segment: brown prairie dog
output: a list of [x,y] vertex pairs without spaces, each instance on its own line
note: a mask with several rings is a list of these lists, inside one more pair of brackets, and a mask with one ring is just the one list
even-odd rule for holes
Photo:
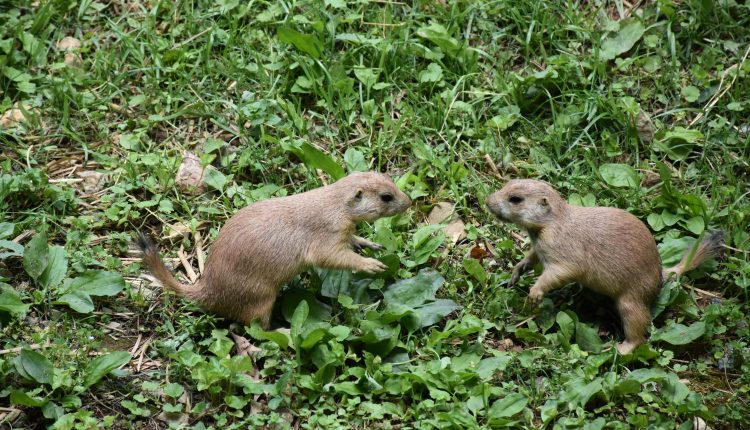
[[209,251],[204,271],[195,285],[180,284],[161,261],[158,250],[146,236],[140,235],[138,242],[144,253],[143,260],[161,283],[178,294],[195,302],[203,309],[245,324],[257,319],[264,327],[268,327],[274,302],[281,286],[310,266],[375,273],[385,270],[386,266],[376,259],[356,254],[355,249],[370,248],[378,251],[382,246],[354,235],[357,221],[370,221],[404,212],[411,204],[409,197],[401,191],[389,177],[378,173],[368,172],[351,174],[330,185],[295,195],[256,202],[240,210],[225,223]]
[[672,274],[681,274],[693,269],[709,258],[720,255],[724,235],[719,230],[705,237],[692,256],[688,252],[677,266],[663,270],[653,236],[640,220],[624,210],[608,207],[580,207],[569,205],[549,184],[536,180],[512,180],[501,189],[488,197],[487,202],[490,211],[502,221],[516,224],[528,231],[532,244],[530,252],[514,268],[508,285],[513,286],[522,274],[541,261],[544,270],[530,290],[529,299],[537,305],[547,292],[575,282],[614,299],[624,325],[625,341],[616,346],[620,354],[627,354],[644,342],[651,322],[650,305],[656,297],[663,282]]

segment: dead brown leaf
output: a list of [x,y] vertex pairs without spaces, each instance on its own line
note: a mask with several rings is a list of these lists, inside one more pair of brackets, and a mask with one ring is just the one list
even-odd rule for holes
[[231,335],[235,342],[236,350],[236,355],[243,355],[253,357],[256,353],[261,351],[261,349],[254,345],[247,339],[243,337],[230,332]]
[[200,160],[195,154],[185,151],[183,154],[183,160],[178,170],[175,182],[178,188],[179,188],[183,191],[193,194],[201,194],[207,190],[207,185],[204,179],[204,169],[201,165]]
[[433,225],[442,223],[448,221],[447,225],[443,229],[446,236],[453,245],[466,237],[465,225],[455,212],[455,206],[449,202],[438,202],[432,209],[428,215],[427,220],[429,224]]

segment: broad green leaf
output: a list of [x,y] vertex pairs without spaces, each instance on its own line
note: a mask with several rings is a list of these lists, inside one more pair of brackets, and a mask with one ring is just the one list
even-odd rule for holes
[[611,164],[604,164],[599,167],[599,172],[606,183],[612,186],[619,187],[639,188],[639,181],[637,173],[633,168],[627,165],[610,163]]
[[667,375],[663,370],[651,368],[635,369],[627,375],[627,378],[634,380],[641,384],[648,382],[657,381],[662,381],[666,379]]
[[299,346],[300,340],[299,336],[304,330],[303,324],[307,319],[309,311],[309,307],[307,301],[301,300],[297,306],[291,319],[291,325],[290,329],[291,333],[291,338],[293,339],[295,347]]
[[363,67],[354,67],[354,73],[358,80],[364,84],[367,89],[371,88],[378,80],[378,76],[375,69]]
[[434,269],[427,268],[421,270],[416,276],[398,281],[389,286],[384,293],[384,301],[386,304],[391,303],[400,304],[412,307],[419,306],[429,300],[434,300],[437,290],[444,282],[444,278]]
[[0,260],[13,256],[23,256],[24,251],[24,247],[19,243],[8,240],[0,239],[0,249],[9,249],[9,252],[0,252]]
[[655,340],[661,340],[673,345],[685,345],[701,337],[706,332],[705,322],[699,321],[687,326],[677,323],[671,323],[666,327],[656,332],[651,338]]
[[67,293],[59,297],[54,303],[57,304],[66,304],[75,311],[81,313],[91,313],[94,309],[93,301],[88,294],[78,291],[72,291],[74,292]]
[[666,153],[672,160],[681,161],[686,159],[691,153],[696,143],[703,139],[703,134],[697,130],[692,130],[681,127],[675,127],[674,129],[665,133],[656,143],[656,148]]
[[488,412],[488,417],[491,423],[494,419],[501,418],[510,417],[522,411],[526,406],[528,402],[528,398],[522,394],[518,393],[512,393],[494,402]]
[[344,159],[348,172],[363,172],[369,170],[363,154],[358,150],[354,148],[348,148],[344,155]]
[[296,155],[310,168],[323,170],[337,180],[346,175],[344,169],[329,156],[301,139],[297,139],[293,141],[282,141],[282,146],[286,151],[290,151]]
[[10,403],[15,405],[19,405],[32,407],[37,408],[44,406],[48,401],[47,399],[41,399],[37,397],[33,397],[21,391],[17,390],[13,390],[10,394]]
[[184,392],[184,388],[182,385],[175,383],[171,383],[164,386],[163,391],[166,395],[172,398],[179,398]]
[[490,127],[496,128],[502,131],[506,130],[515,123],[516,123],[521,116],[519,107],[515,105],[510,105],[499,109],[498,114],[494,116],[489,120],[487,121],[487,125]]
[[574,333],[575,332],[576,322],[568,313],[563,311],[559,311],[556,316],[556,321],[560,329],[561,334],[566,340],[570,340]]
[[124,289],[125,285],[125,281],[120,274],[114,272],[94,270],[89,270],[74,279],[66,287],[66,291],[78,291],[93,296],[114,296]]
[[422,328],[435,324],[449,314],[461,308],[457,303],[449,299],[439,299],[416,308],[415,312],[419,318],[420,324]]
[[548,399],[542,407],[540,412],[541,418],[543,423],[548,423],[552,419],[557,416],[558,412],[558,401],[555,399]]
[[23,348],[14,361],[15,367],[18,373],[25,378],[41,384],[51,385],[53,380],[54,370],[52,364],[44,355],[32,350]]
[[228,330],[224,329],[214,329],[211,333],[211,337],[213,340],[209,346],[208,350],[218,357],[221,358],[227,357],[234,345],[234,343],[228,336]]
[[689,219],[685,222],[685,227],[694,234],[699,235],[704,232],[705,226],[703,217],[697,216]]
[[430,63],[426,69],[421,71],[419,75],[419,81],[422,83],[433,83],[440,82],[443,78],[443,71],[439,64],[434,63]]
[[208,138],[204,143],[204,153],[211,153],[225,146],[226,142],[220,139],[212,138]]
[[574,379],[567,384],[565,389],[561,396],[560,400],[568,403],[570,409],[573,410],[578,407],[585,407],[592,396],[602,391],[602,377],[598,377],[588,383],[583,379]]
[[228,180],[227,176],[215,168],[209,167],[204,170],[204,180],[207,185],[218,191],[223,192]]
[[65,249],[60,246],[56,245],[54,246],[50,246],[48,252],[48,264],[44,271],[41,275],[38,280],[42,287],[44,288],[57,286],[64,278],[67,272],[67,255]]
[[26,246],[24,250],[23,263],[24,268],[32,279],[37,280],[44,271],[48,264],[48,252],[49,246],[47,242],[47,233],[43,231],[33,237]]
[[485,358],[480,361],[476,368],[477,375],[483,380],[489,380],[496,374],[494,373],[505,371],[507,367],[514,357],[507,353],[502,353],[498,356]]
[[87,388],[98,382],[101,379],[113,370],[130,361],[131,357],[130,353],[123,351],[117,351],[96,358],[87,364],[84,370],[84,378],[83,385]]
[[483,284],[487,281],[487,275],[484,268],[480,262],[476,259],[472,258],[465,258],[462,263],[464,270],[480,283]]
[[0,287],[0,311],[8,312],[13,315],[24,316],[31,305],[24,304],[17,292],[10,288],[4,288]]
[[681,91],[682,96],[687,102],[691,103],[697,101],[700,95],[700,90],[696,87],[692,85],[688,85],[690,86],[683,87]]
[[127,150],[138,151],[140,147],[140,136],[133,134],[126,133],[120,135],[118,142],[120,146]]
[[576,324],[576,343],[580,346],[582,350],[598,353],[602,351],[602,342],[596,330],[586,324],[580,322]]
[[288,334],[277,331],[264,331],[257,322],[246,329],[247,333],[254,338],[260,340],[267,340],[275,343],[282,349],[287,349],[290,344],[290,338]]
[[15,230],[15,224],[7,222],[0,222],[0,239],[3,239],[12,236]]
[[416,34],[421,37],[429,40],[440,48],[444,52],[453,57],[457,56],[461,50],[461,46],[457,40],[448,34],[447,30],[443,25],[432,22],[429,26],[425,26],[418,29]]
[[286,27],[282,27],[277,30],[277,35],[280,41],[294,45],[298,50],[308,54],[311,58],[316,59],[320,58],[323,48],[323,43],[314,35],[301,33],[293,29]]
[[600,60],[611,60],[630,50],[645,32],[645,28],[641,22],[637,20],[632,20],[628,22],[621,23],[618,33],[608,35],[603,42],[599,54]]

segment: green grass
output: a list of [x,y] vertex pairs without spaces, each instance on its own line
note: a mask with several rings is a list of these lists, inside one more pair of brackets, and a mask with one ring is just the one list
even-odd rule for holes
[[[579,2],[495,1],[491,2],[307,1],[277,2],[11,0],[0,5],[0,114],[22,106],[22,120],[0,126],[0,428],[340,428],[692,428],[697,416],[714,429],[750,427],[749,231],[750,6],[734,1]],[[132,244],[134,231],[152,232],[170,263],[182,246],[197,271],[196,244],[206,251],[226,218],[252,201],[305,191],[331,181],[341,169],[389,172],[416,203],[405,215],[361,226],[360,234],[387,246],[379,256],[394,269],[378,280],[321,270],[306,271],[281,292],[274,325],[292,329],[289,335],[230,325],[147,282]],[[487,195],[515,176],[546,179],[574,204],[617,206],[647,222],[668,265],[707,229],[723,228],[728,247],[723,259],[665,286],[657,304],[650,342],[630,357],[617,356],[612,347],[623,335],[612,304],[575,285],[551,294],[537,310],[524,303],[533,273],[511,290],[504,285],[527,246],[515,227],[498,223],[483,206]],[[174,183],[185,150],[214,166],[207,192],[191,195]],[[439,230],[424,225],[429,210],[439,201],[454,202],[468,238],[453,247]],[[81,41],[68,56],[69,66],[57,44],[66,35]],[[405,305],[397,286],[420,291],[420,299]],[[105,174],[98,187],[82,180],[81,171]],[[260,348],[251,357],[229,331]],[[494,254],[478,261],[468,255],[477,246]],[[445,316],[451,300],[463,308]],[[188,233],[168,235],[180,225]]]

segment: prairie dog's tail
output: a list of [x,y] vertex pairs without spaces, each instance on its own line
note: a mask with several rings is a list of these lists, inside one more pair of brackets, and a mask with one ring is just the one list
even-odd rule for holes
[[692,248],[689,249],[678,264],[674,267],[663,269],[662,276],[665,281],[673,274],[681,275],[689,271],[694,269],[707,259],[717,257],[721,255],[723,250],[723,231],[717,230],[705,236],[693,253]]
[[193,285],[182,284],[178,282],[163,262],[156,247],[149,237],[142,233],[138,233],[136,243],[143,253],[142,261],[150,270],[157,279],[165,286],[179,295],[193,300],[197,299],[200,292],[200,288],[199,284]]

